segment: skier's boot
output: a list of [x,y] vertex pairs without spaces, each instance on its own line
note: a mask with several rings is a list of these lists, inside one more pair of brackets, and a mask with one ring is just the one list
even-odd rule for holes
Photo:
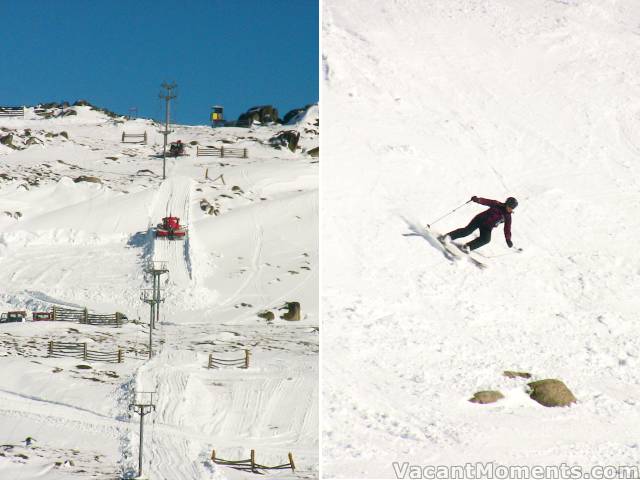
[[465,245],[460,246],[460,248],[463,252],[467,254],[470,253],[471,249],[468,244],[463,244]]

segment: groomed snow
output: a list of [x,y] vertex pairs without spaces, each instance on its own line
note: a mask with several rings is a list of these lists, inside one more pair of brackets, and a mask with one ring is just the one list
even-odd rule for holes
[[[12,135],[17,150],[0,144],[0,310],[46,311],[53,305],[90,309],[98,313],[124,312],[134,322],[117,329],[66,322],[31,322],[0,325],[0,479],[131,478],[137,474],[139,417],[128,410],[138,391],[156,391],[156,411],[145,417],[144,473],[154,479],[253,479],[253,474],[215,465],[209,459],[213,448],[224,459],[248,458],[252,447],[260,464],[276,465],[288,462],[287,452],[293,453],[297,471],[269,471],[266,478],[318,478],[318,241],[317,160],[305,153],[318,145],[316,105],[295,124],[230,128],[174,125],[169,141],[180,139],[187,144],[187,156],[167,160],[167,180],[162,181],[162,127],[147,120],[113,119],[88,107],[71,107],[76,115],[43,119],[29,107],[24,118],[0,118],[0,136]],[[140,289],[152,287],[143,267],[148,260],[167,261],[170,273],[161,280],[166,300],[161,309],[161,321],[154,335],[155,358],[147,360],[149,306],[140,300]],[[116,364],[47,357],[48,341],[87,342],[89,349],[108,352],[125,349],[125,363]],[[153,227],[169,214],[178,215],[190,234],[182,241],[154,240]],[[224,358],[244,357],[244,348],[251,351],[250,369],[207,370],[208,353]],[[196,157],[196,145],[249,149],[249,159]],[[285,128],[302,132],[298,151],[273,148],[267,140]],[[297,322],[280,319],[284,303],[300,301],[303,318]],[[121,144],[122,132],[149,134],[148,145]],[[209,214],[200,207],[203,199],[216,207],[218,215]],[[102,183],[73,182],[79,176],[98,177]],[[267,309],[276,316],[271,323],[256,315]],[[30,447],[23,444],[27,436],[36,440]]]
[[[325,1],[323,9],[323,168],[322,172],[323,436],[323,476],[327,478],[396,478],[392,461],[417,465],[463,465],[468,462],[494,462],[499,465],[580,465],[586,471],[594,465],[636,465],[640,450],[640,347],[638,317],[640,170],[640,5],[633,1],[457,0]],[[468,262],[449,261],[410,226],[428,224],[467,201],[473,195],[501,200],[514,195],[521,202],[513,217],[513,240],[521,255],[507,248],[501,228],[494,230],[492,243],[478,251],[489,268],[481,271]],[[504,378],[503,370],[529,371],[534,379],[557,378],[565,382],[579,401],[568,408],[545,408],[528,398],[526,380]],[[470,203],[433,226],[442,233],[467,224],[483,207]],[[489,406],[467,402],[475,391],[500,389],[505,399]]]

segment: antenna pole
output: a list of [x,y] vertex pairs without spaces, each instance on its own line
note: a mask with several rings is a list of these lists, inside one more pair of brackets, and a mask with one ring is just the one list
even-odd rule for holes
[[166,179],[166,158],[167,138],[171,131],[169,130],[170,116],[170,100],[176,98],[178,95],[172,92],[177,88],[177,84],[173,81],[170,85],[166,82],[163,82],[161,86],[163,89],[158,97],[165,100],[165,130],[161,132],[164,136],[163,153],[163,180]]

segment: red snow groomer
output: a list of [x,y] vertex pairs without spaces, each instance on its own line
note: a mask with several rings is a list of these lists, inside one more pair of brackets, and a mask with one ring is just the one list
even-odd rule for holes
[[161,223],[157,225],[156,230],[156,237],[161,237],[170,239],[181,238],[185,237],[187,232],[186,227],[180,225],[178,217],[169,216],[163,218]]

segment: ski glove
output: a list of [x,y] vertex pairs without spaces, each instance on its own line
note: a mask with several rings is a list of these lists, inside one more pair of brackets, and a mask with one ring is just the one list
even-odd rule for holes
[[510,240],[506,240],[506,242],[509,248],[512,248],[513,246],[513,242]]
[[471,201],[476,202],[477,202],[478,198],[477,196],[472,196],[471,199]]

